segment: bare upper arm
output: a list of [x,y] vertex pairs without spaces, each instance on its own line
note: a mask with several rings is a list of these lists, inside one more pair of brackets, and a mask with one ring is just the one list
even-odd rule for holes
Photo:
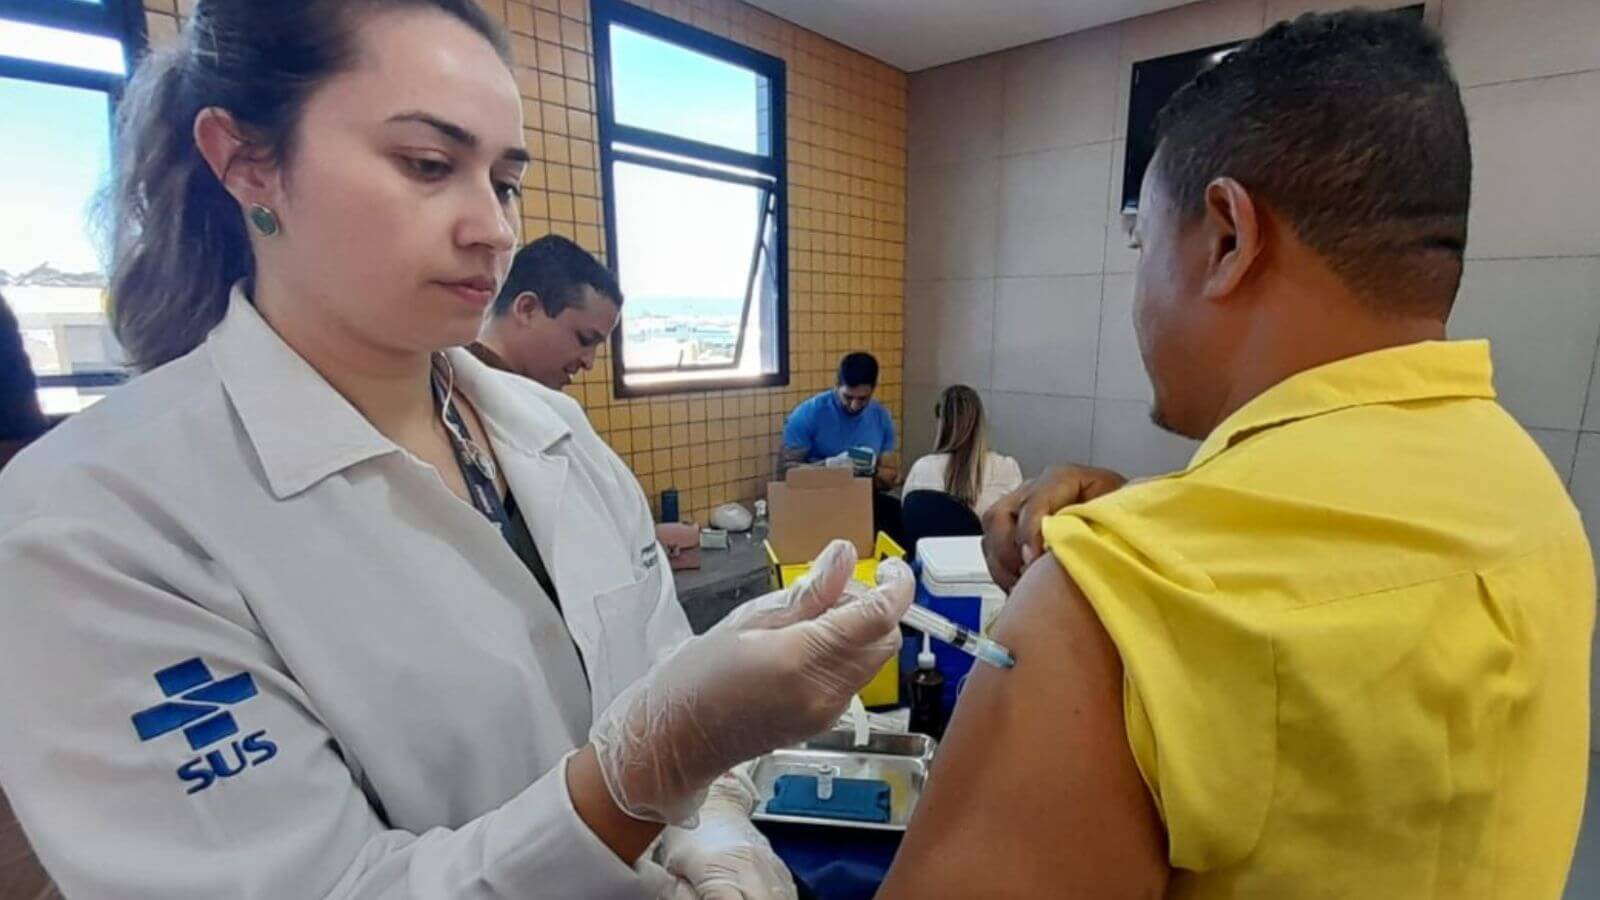
[[996,638],[1015,652],[1017,667],[1003,672],[979,664],[969,679],[946,738],[939,749],[932,777],[880,897],[1051,897],[1114,900],[1162,897],[1168,878],[1164,830],[1128,746],[1123,714],[1122,667],[1115,647],[1080,590],[1052,556],[1031,567],[1013,593],[996,626]]

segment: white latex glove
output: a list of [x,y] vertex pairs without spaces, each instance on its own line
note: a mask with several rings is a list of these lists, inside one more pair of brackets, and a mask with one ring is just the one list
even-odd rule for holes
[[843,468],[852,469],[856,466],[854,461],[847,451],[826,459],[823,464],[827,468]]
[[706,801],[699,810],[699,823],[693,830],[668,826],[658,844],[657,855],[666,870],[693,886],[695,896],[701,900],[797,900],[797,891],[788,869],[776,855],[766,837],[751,824],[750,815],[756,804],[756,787],[739,767],[716,780],[710,787]]
[[849,542],[835,541],[817,559],[809,576],[788,589],[763,596],[741,606],[707,632],[688,641],[620,695],[600,714],[590,734],[602,775],[617,807],[639,819],[680,825],[691,824],[708,785],[731,767],[778,747],[792,744],[832,726],[854,695],[900,647],[899,620],[911,603],[915,584],[907,578],[893,579],[876,589],[843,595],[857,560]]
[[688,882],[669,872],[649,854],[636,861],[633,867],[643,886],[643,894],[656,900],[699,900],[694,887]]

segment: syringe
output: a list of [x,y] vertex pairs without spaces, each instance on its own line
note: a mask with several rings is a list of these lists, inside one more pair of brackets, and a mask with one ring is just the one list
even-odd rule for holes
[[925,633],[951,646],[999,668],[1008,669],[1014,667],[1016,661],[1009,650],[1000,644],[946,618],[923,606],[913,603],[902,618],[902,623]]

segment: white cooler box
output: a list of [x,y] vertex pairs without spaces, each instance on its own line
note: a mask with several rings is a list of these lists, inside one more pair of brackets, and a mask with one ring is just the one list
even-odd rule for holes
[[924,589],[930,595],[943,598],[978,597],[981,602],[979,617],[981,632],[987,637],[1008,596],[991,580],[981,547],[981,536],[960,537],[922,538],[917,545],[916,553],[922,569],[921,582]]

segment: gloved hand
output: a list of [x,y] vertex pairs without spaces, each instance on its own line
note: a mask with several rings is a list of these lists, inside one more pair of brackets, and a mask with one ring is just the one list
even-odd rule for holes
[[854,461],[847,451],[826,459],[823,464],[828,469],[841,468],[852,469],[856,466]]
[[790,872],[749,819],[756,804],[756,787],[740,766],[732,770],[712,783],[706,801],[699,810],[699,824],[693,829],[667,827],[658,843],[657,856],[666,870],[693,886],[695,895],[702,900],[797,900],[797,892]]
[[620,695],[600,714],[590,733],[602,776],[617,807],[638,819],[681,825],[692,823],[708,784],[734,765],[815,734],[833,724],[855,694],[900,647],[899,620],[911,603],[915,584],[907,577],[894,578],[877,588],[843,595],[857,560],[853,545],[837,540],[818,557],[809,575],[790,588],[745,603],[706,633],[688,641]]
[[642,886],[642,895],[658,900],[700,900],[693,886],[687,881],[669,872],[648,853],[634,863],[633,868]]

